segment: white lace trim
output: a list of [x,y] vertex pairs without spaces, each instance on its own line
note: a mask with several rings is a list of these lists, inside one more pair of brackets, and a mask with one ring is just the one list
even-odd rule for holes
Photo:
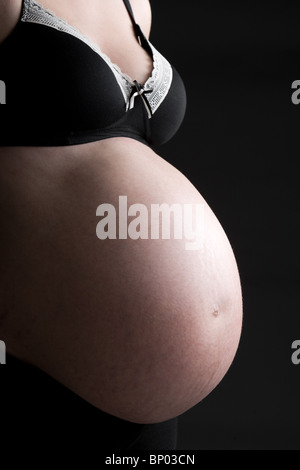
[[153,114],[154,114],[166,97],[168,93],[172,83],[173,77],[173,71],[171,66],[167,60],[155,49],[153,45],[149,42],[153,54],[154,62],[152,75],[147,81],[143,87],[147,90],[154,90],[148,96],[148,100]]
[[[126,106],[128,106],[132,89],[134,85],[133,80],[126,74],[121,71],[120,67],[112,62],[109,57],[102,52],[98,46],[76,28],[67,23],[66,21],[56,16],[54,12],[46,9],[39,3],[34,0],[24,0],[23,5],[23,10],[21,20],[23,22],[36,23],[51,27],[57,30],[70,34],[85,43],[105,61],[112,71],[120,87],[123,94]],[[173,73],[172,68],[168,61],[156,50],[152,44],[148,41],[153,54],[153,68],[152,75],[149,77],[144,86],[145,90],[154,90],[147,95],[153,115],[155,113],[167,95],[173,80]]]

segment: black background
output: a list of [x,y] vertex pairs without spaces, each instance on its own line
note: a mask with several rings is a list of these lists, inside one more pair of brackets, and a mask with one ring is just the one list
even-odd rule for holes
[[244,324],[240,347],[232,368],[217,389],[201,403],[181,417],[179,423],[179,449],[231,450],[300,450],[300,366],[292,365],[292,341],[300,339],[298,262],[299,258],[299,179],[298,175],[300,106],[296,106],[291,102],[293,80],[300,80],[300,7],[286,2],[276,3],[186,1],[182,2],[152,0],[153,22],[151,41],[175,66],[185,81],[188,98],[188,110],[182,128],[172,141],[159,150],[159,154],[185,174],[205,198],[221,222],[232,244],[240,270],[244,300]]

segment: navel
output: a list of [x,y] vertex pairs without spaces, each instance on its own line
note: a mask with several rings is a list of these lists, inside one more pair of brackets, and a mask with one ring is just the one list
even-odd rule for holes
[[218,306],[216,305],[213,307],[212,314],[215,318],[218,318],[220,315],[220,310]]

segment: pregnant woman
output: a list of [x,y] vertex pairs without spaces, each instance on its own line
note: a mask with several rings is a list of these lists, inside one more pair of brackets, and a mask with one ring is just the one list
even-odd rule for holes
[[[44,429],[55,414],[56,427],[66,426],[66,419],[92,419],[98,430],[98,445],[105,449],[170,449],[175,447],[177,417],[195,405],[211,392],[222,379],[233,361],[240,339],[242,319],[242,297],[237,265],[229,242],[217,219],[198,191],[182,174],[152,150],[174,136],[184,117],[186,102],[185,88],[177,71],[149,41],[151,14],[149,0],[41,0],[6,0],[0,4],[0,78],[6,85],[6,105],[0,108],[0,209],[2,218],[0,234],[0,339],[5,341],[8,355],[7,364],[25,373],[27,388],[38,391],[25,407],[33,420],[42,415]],[[97,208],[105,203],[118,208],[120,196],[127,196],[128,205],[139,203],[150,209],[152,204],[203,207],[202,245],[196,250],[187,250],[185,239],[115,237],[101,240],[96,236]],[[14,404],[22,414],[22,399],[19,395]],[[76,428],[82,439],[87,430]]]

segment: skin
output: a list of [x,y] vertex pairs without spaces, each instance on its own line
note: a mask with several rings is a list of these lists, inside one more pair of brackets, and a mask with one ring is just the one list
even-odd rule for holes
[[[219,222],[196,188],[176,169],[143,144],[127,138],[115,138],[72,147],[46,148],[0,148],[0,208],[3,222],[0,234],[0,338],[6,342],[8,352],[42,369],[83,398],[99,408],[120,418],[139,423],[155,423],[177,416],[189,409],[208,395],[222,379],[233,361],[240,339],[242,323],[242,296],[237,265],[229,242]],[[149,207],[155,203],[203,204],[205,219],[203,243],[198,251],[185,251],[185,240],[99,240],[96,236],[96,208],[103,203],[118,205],[119,195],[127,195],[129,204],[140,203]],[[130,75],[144,80],[149,74],[149,58],[132,37],[132,29],[122,2],[113,2],[121,9],[114,19],[126,46],[120,56],[116,44],[117,38],[106,25],[108,1],[90,0],[92,38],[111,59]],[[61,2],[49,0],[43,4],[89,35],[89,18],[79,2],[73,0],[74,7],[71,15],[68,1],[64,2],[65,11],[57,11]],[[147,0],[131,0],[138,21],[149,33],[151,18]],[[100,21],[104,29],[100,35],[93,26],[93,21]],[[5,3],[14,6],[17,19],[20,2]]]

